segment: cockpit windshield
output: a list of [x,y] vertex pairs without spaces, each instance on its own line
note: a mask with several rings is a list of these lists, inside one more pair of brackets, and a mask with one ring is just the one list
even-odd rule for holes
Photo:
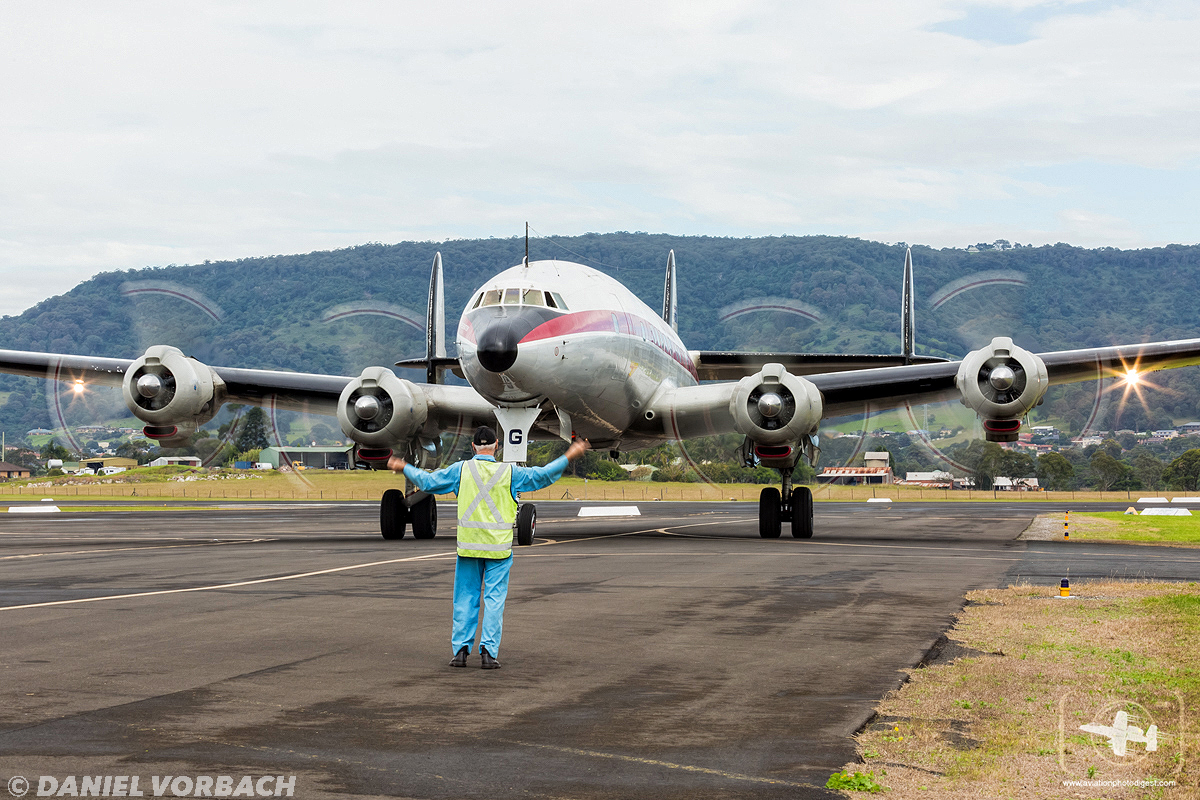
[[547,307],[564,311],[568,310],[565,301],[560,293],[544,291],[539,289],[529,289],[507,288],[482,291],[471,306],[471,310],[482,307],[501,305],[521,305]]

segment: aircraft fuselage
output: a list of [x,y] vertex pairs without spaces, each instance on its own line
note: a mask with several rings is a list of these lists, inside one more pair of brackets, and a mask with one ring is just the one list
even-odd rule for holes
[[694,362],[675,331],[659,315],[616,280],[587,266],[561,261],[537,261],[500,272],[472,295],[458,325],[457,347],[464,374],[473,388],[488,400],[502,406],[536,406],[547,401],[569,414],[573,432],[593,440],[598,447],[638,447],[663,439],[662,426],[645,424],[642,411],[659,391],[698,383]]

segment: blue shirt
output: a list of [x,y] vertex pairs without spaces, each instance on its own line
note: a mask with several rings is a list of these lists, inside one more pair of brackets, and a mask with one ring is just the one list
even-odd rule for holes
[[[562,476],[569,462],[565,456],[561,456],[545,466],[535,467],[512,466],[511,489],[514,499],[518,499],[518,492],[532,491],[550,486]],[[433,494],[459,493],[461,473],[464,462],[460,461],[445,468],[432,472],[426,472],[407,463],[403,471],[404,476],[421,490]],[[494,457],[489,455],[475,455],[476,459],[495,462]]]

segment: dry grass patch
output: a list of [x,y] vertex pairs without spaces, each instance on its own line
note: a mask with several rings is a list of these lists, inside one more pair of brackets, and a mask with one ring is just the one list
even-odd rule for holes
[[[862,763],[845,765],[846,772],[871,771],[892,797],[951,798],[1196,798],[1196,768],[1191,766],[1200,705],[1200,586],[1179,584],[1102,582],[1075,586],[1075,599],[1054,599],[1057,589],[1027,586],[972,592],[954,628],[927,665],[912,672],[910,681],[881,702],[876,720],[857,738]],[[1130,741],[1125,757],[1114,756],[1108,738],[1079,729],[1086,724],[1113,726],[1119,710],[1128,712],[1128,724],[1148,732],[1150,724],[1157,725],[1157,751],[1147,752],[1147,744]],[[1176,781],[1172,787],[1110,785],[1148,780]],[[1067,786],[1072,781],[1103,781],[1109,785]]]
[[[1118,524],[1115,520],[1090,514],[1072,513],[1070,519],[1071,539],[1089,539],[1099,540],[1107,538],[1105,534],[1117,531]],[[1060,512],[1038,515],[1019,538],[1027,540],[1035,540],[1046,541],[1063,540],[1064,523],[1065,515]]]

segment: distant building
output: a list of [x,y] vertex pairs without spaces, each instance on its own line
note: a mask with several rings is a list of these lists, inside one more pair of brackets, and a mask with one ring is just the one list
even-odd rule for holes
[[270,447],[261,450],[260,461],[277,469],[283,466],[300,466],[307,469],[352,469],[351,460],[354,446]]
[[886,468],[890,466],[890,454],[886,451],[869,451],[864,454],[864,466],[868,468]]
[[993,485],[996,490],[1003,491],[1039,491],[1038,478],[1019,478],[997,477],[993,479]]
[[27,478],[31,476],[29,468],[16,465],[6,462],[0,462],[0,479],[7,480],[17,478]]
[[94,472],[100,472],[105,469],[115,467],[125,469],[137,467],[138,463],[136,459],[121,457],[93,457],[83,459],[79,462],[80,466]]
[[1151,436],[1160,439],[1166,440],[1175,438],[1179,436],[1179,431],[1175,429],[1166,429],[1162,430],[1152,431]]
[[193,456],[176,456],[172,457],[160,457],[150,462],[148,466],[153,467],[170,466],[175,465],[195,467],[199,467],[203,464],[200,458]]
[[836,485],[891,484],[895,481],[890,465],[890,454],[885,451],[871,451],[864,454],[864,465],[860,467],[832,467],[824,469],[818,476],[817,480]]
[[831,467],[823,470],[818,476],[819,481],[835,485],[890,484],[894,482],[894,477],[890,468],[844,467]]
[[1188,422],[1178,428],[1179,435],[1187,435],[1200,434],[1200,422]]
[[897,481],[897,483],[919,486],[926,488],[952,488],[953,477],[950,472],[942,471],[930,471],[928,472],[907,472],[904,481]]

